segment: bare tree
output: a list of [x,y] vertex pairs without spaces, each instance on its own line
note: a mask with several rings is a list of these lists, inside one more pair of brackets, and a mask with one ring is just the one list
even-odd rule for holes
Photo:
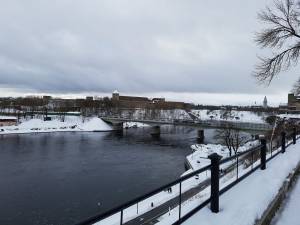
[[242,134],[240,130],[233,129],[231,126],[227,126],[226,128],[216,130],[215,133],[215,139],[219,141],[220,143],[221,144],[226,146],[229,151],[229,155],[232,156],[232,153],[237,154],[240,147],[244,144],[245,144],[246,140],[245,136]]
[[226,146],[229,151],[229,155],[232,156],[232,150],[231,139],[231,135],[232,131],[231,128],[228,128],[224,129],[219,129],[215,131],[215,139],[219,141],[220,143],[221,144]]
[[259,20],[268,25],[268,27],[257,33],[255,40],[257,44],[263,48],[271,48],[273,53],[270,57],[259,57],[260,62],[256,65],[256,69],[254,75],[259,82],[270,84],[273,78],[282,71],[284,71],[297,64],[300,53],[300,13],[299,2],[296,0],[275,0],[272,8],[268,7],[263,11],[258,14]]

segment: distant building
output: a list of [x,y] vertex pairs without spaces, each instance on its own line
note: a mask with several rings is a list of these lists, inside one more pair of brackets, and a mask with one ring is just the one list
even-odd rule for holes
[[145,102],[150,102],[151,100],[145,97],[129,96],[119,96],[119,101],[130,101]]
[[52,99],[52,97],[50,96],[43,96],[43,100],[47,100],[48,101]]
[[268,106],[267,97],[265,95],[263,102],[263,108],[268,108]]
[[286,103],[280,103],[279,106],[279,110],[280,112],[284,112],[288,111],[288,104]]
[[3,126],[12,126],[17,124],[17,119],[16,117],[6,116],[0,116],[0,127]]
[[93,101],[94,97],[93,99],[93,96],[86,96],[86,100],[89,101]]
[[296,96],[292,93],[288,94],[288,106],[289,110],[300,110],[300,96]]
[[123,108],[140,108],[161,109],[183,109],[188,108],[189,104],[182,102],[178,102],[166,101],[165,98],[156,98],[150,99],[146,97],[132,96],[121,96],[118,91],[114,91],[112,94],[112,101],[114,105]]

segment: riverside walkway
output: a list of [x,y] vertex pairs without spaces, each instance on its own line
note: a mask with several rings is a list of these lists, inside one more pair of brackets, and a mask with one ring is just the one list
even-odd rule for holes
[[[295,144],[297,145],[290,146],[286,152],[277,156],[277,157],[267,163],[267,170],[257,170],[245,180],[231,189],[220,197],[220,213],[215,214],[210,211],[209,207],[205,207],[182,224],[187,225],[254,225],[259,218],[263,215],[269,204],[274,198],[290,173],[297,167],[300,160],[300,143]],[[300,224],[298,219],[296,223],[281,223],[283,224],[296,225]],[[168,218],[166,218],[162,224],[168,224]],[[287,207],[287,213],[293,213],[289,211],[289,207]],[[299,207],[299,201],[295,200],[295,201]],[[296,212],[295,216],[299,215],[298,211]],[[277,225],[282,225],[279,221]],[[172,221],[171,216],[169,221]],[[284,218],[284,211],[282,215]],[[297,187],[297,193],[299,194]],[[290,204],[295,204],[291,202]]]

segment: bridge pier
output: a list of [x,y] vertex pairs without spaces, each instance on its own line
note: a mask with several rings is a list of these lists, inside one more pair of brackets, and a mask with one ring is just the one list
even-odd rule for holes
[[204,135],[204,130],[198,130],[197,133],[197,142],[198,144],[202,144],[204,141],[205,136]]
[[117,134],[118,134],[122,135],[123,133],[123,122],[119,122],[115,123],[112,123],[113,129],[113,130],[117,132]]
[[111,124],[113,125],[113,130],[118,131],[123,130],[123,122],[119,122]]
[[151,129],[151,133],[150,133],[152,137],[159,138],[160,136],[160,126],[153,126]]

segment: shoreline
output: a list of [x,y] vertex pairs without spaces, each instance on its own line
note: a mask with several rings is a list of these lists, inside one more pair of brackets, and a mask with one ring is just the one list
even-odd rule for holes
[[[18,125],[12,126],[6,126],[0,127],[0,136],[8,135],[21,134],[23,135],[28,134],[51,133],[70,132],[101,132],[99,133],[108,132],[116,132],[118,131],[98,117],[93,117],[84,122],[79,122],[82,120],[77,118],[77,121],[72,121],[62,122],[58,120],[45,121],[38,119],[32,119],[22,122]],[[132,122],[130,123],[125,123],[122,130],[133,129],[148,127],[148,125],[139,123]],[[38,121],[38,124],[30,124],[30,123]]]
[[98,130],[93,131],[77,130],[79,131],[73,130],[58,130],[54,131],[44,131],[36,132],[38,131],[30,132],[19,132],[5,133],[1,133],[0,131],[0,136],[11,135],[17,135],[22,134],[20,135],[33,134],[37,134],[54,133],[81,133],[79,132],[86,133],[102,133],[115,132],[118,130],[102,130],[96,131]]
[[0,127],[0,135],[23,134],[51,133],[58,132],[103,132],[114,131],[113,127],[108,124],[99,118],[93,117],[87,118],[84,122],[81,117],[68,116],[63,122],[59,119],[55,119],[50,121],[45,121],[41,119],[36,118],[22,121],[20,124],[12,126],[4,126]]
[[[185,165],[186,170],[181,176],[187,175],[188,174],[210,164],[210,160],[206,157],[209,155],[213,153],[217,153],[217,154],[222,156],[223,159],[229,157],[229,152],[227,149],[227,147],[219,144],[195,144],[190,146],[191,150],[192,148],[192,153],[186,156],[185,159],[184,165]],[[258,144],[258,140],[253,140],[255,141],[250,141],[246,143],[242,146],[240,146],[239,151],[240,152],[246,151],[248,149]]]

